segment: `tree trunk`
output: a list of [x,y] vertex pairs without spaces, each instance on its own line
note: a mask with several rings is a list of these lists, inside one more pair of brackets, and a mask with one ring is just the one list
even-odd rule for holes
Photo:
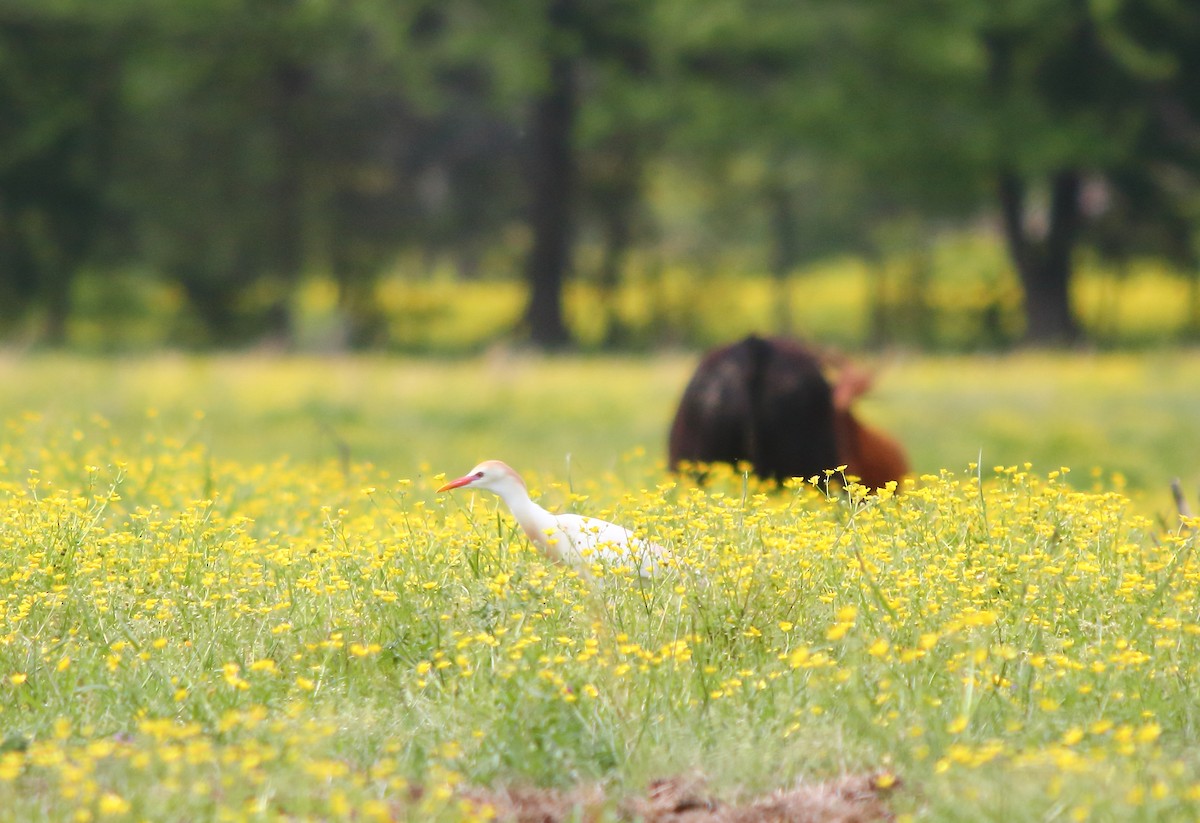
[[784,336],[793,333],[788,286],[790,276],[798,264],[801,256],[800,240],[793,198],[783,185],[769,189],[768,196],[773,247],[771,267],[775,283],[776,298],[775,303],[776,315],[773,319],[778,332]]
[[1200,255],[1197,244],[1200,240],[1200,236],[1193,236],[1190,226],[1181,230],[1180,236],[1184,249],[1180,256],[1180,266],[1183,270],[1187,286],[1187,306],[1185,323],[1181,333],[1182,339],[1190,342],[1200,340]]
[[1188,291],[1189,295],[1187,319],[1184,334],[1185,339],[1191,341],[1200,340],[1200,270],[1193,266],[1189,268],[1188,283]]
[[885,256],[881,250],[876,247],[867,257],[868,274],[867,307],[868,319],[867,346],[873,349],[882,349],[892,341],[892,302],[889,295],[889,280]]
[[574,0],[553,0],[549,7],[550,38],[548,60],[549,77],[544,91],[534,102],[530,132],[531,136],[530,176],[531,186],[530,221],[533,234],[533,245],[526,263],[526,277],[531,289],[525,319],[533,342],[544,349],[562,347],[570,341],[562,306],[563,283],[569,266],[572,236],[572,210],[575,188],[575,175],[573,151],[573,130],[578,108],[575,59],[561,50],[573,11]]
[[617,303],[622,268],[632,237],[630,206],[628,202],[612,203],[603,216],[604,241],[602,258],[597,279],[600,302],[607,316],[607,320],[602,344],[604,348],[617,348],[627,343],[628,331],[618,312]]
[[229,284],[229,278],[218,277],[200,267],[178,272],[178,280],[188,298],[188,305],[199,318],[204,335],[204,342],[229,347],[245,343],[245,332],[234,303],[236,289]]
[[353,260],[344,237],[349,232],[335,231],[331,237],[331,268],[337,288],[337,305],[341,318],[343,338],[341,344],[356,351],[387,343],[386,319],[375,302],[375,279],[366,262]]
[[[71,311],[70,289],[73,276],[64,270],[47,277],[48,284],[45,290],[45,299],[46,311],[41,339],[46,345],[57,348],[65,345],[67,341],[67,326]],[[44,271],[43,275],[49,274]]]
[[1076,170],[1064,170],[1055,174],[1051,183],[1050,203],[1044,232],[1039,237],[1025,222],[1025,186],[1013,171],[1005,171],[1000,174],[999,193],[1004,230],[1009,253],[1024,288],[1027,325],[1025,341],[1037,345],[1063,345],[1078,342],[1080,329],[1070,309],[1069,288],[1072,273],[1072,256],[1082,217],[1079,201],[1081,178]]
[[303,130],[300,109],[311,80],[306,68],[284,61],[276,67],[273,78],[271,112],[278,166],[273,190],[274,198],[272,252],[274,273],[280,280],[280,291],[265,314],[263,320],[268,340],[290,347],[294,336],[290,298],[302,271],[304,226],[302,202],[303,190],[303,149],[300,143]]

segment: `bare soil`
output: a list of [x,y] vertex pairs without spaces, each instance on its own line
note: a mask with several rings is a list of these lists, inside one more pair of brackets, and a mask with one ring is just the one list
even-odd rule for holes
[[[894,819],[885,799],[900,784],[894,778],[877,775],[852,775],[819,783],[804,783],[763,796],[727,801],[715,797],[707,792],[702,781],[676,777],[656,781],[650,785],[644,795],[625,798],[615,806],[617,819],[631,823],[873,823]],[[593,823],[615,808],[599,787],[577,787],[569,791],[513,787],[497,790],[473,789],[464,792],[464,798],[482,810],[486,805],[494,809],[497,820],[508,823]]]

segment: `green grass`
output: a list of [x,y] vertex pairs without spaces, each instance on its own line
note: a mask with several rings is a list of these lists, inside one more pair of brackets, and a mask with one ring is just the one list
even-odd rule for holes
[[[585,478],[620,469],[622,456],[643,449],[651,462],[665,459],[667,427],[696,359],[684,353],[653,358],[546,358],[498,352],[483,358],[444,361],[378,357],[348,358],[246,356],[196,357],[166,355],[115,359],[42,356],[0,358],[0,419],[33,411],[46,415],[34,430],[48,433],[69,426],[91,431],[96,417],[126,442],[157,432],[201,444],[218,457],[264,463],[283,457],[308,465],[334,459],[346,448],[351,459],[403,476],[464,470],[482,458],[499,457],[521,468]],[[1200,355],[1190,349],[1139,354],[923,357],[896,354],[878,362],[878,384],[859,409],[863,418],[896,435],[909,451],[916,472],[959,471],[982,456],[984,468],[1032,463],[1039,472],[1070,466],[1074,485],[1091,489],[1096,469],[1105,488],[1120,474],[1129,491],[1155,511],[1169,509],[1168,482],[1177,475],[1189,490],[1200,488],[1200,460],[1191,448],[1200,416]]]
[[[725,796],[858,770],[891,770],[906,784],[893,801],[898,812],[917,820],[1194,819],[1200,812],[1199,715],[1191,688],[1200,670],[1195,539],[1159,526],[1172,515],[1166,484],[1173,474],[1200,481],[1188,449],[1200,363],[1188,352],[1143,357],[1028,355],[1011,358],[897,359],[887,364],[863,415],[904,440],[922,477],[903,496],[826,498],[806,487],[770,492],[730,475],[705,492],[673,483],[661,468],[666,425],[693,361],[681,355],[650,360],[510,357],[455,361],[242,357],[93,360],[52,356],[0,360],[0,678],[0,817],[7,819],[329,818],[455,820],[480,816],[459,798],[463,785],[604,783],[615,797],[661,775],[698,770]],[[546,504],[618,520],[650,533],[679,556],[679,573],[643,584],[615,570],[595,586],[540,560],[488,495],[434,495],[441,473],[457,475],[485,456],[510,460]]]

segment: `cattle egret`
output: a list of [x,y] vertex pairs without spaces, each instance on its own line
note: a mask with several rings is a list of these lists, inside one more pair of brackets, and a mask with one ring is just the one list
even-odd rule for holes
[[631,563],[642,577],[653,576],[659,569],[659,562],[669,555],[662,547],[634,535],[625,527],[599,519],[573,514],[553,514],[532,500],[520,475],[505,463],[497,460],[489,460],[479,464],[464,476],[446,483],[438,489],[439,493],[462,487],[486,490],[500,497],[530,540],[550,559],[574,567],[582,567],[596,561],[611,563]]

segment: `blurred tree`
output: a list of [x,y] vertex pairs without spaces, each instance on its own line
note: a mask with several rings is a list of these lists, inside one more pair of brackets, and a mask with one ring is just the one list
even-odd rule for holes
[[470,251],[492,243],[511,217],[513,130],[483,104],[488,80],[477,72],[442,69],[422,48],[441,23],[425,4],[366,0],[336,4],[298,4],[281,0],[227,0],[223,15],[213,15],[208,2],[182,3],[159,9],[131,84],[134,117],[127,132],[122,167],[128,209],[139,215],[135,253],[178,281],[200,320],[199,332],[228,344],[263,338],[287,343],[292,336],[291,297],[299,280],[310,271],[330,271],[336,283],[343,342],[354,347],[387,342],[387,323],[376,304],[375,281],[409,247],[431,258],[447,250],[469,261]]
[[322,232],[325,215],[316,209],[318,171],[323,128],[328,126],[318,74],[326,66],[332,46],[322,6],[296,5],[284,0],[228,0],[219,15],[205,2],[186,2],[147,9],[146,34],[132,67],[129,91],[131,115],[124,134],[121,170],[125,208],[138,216],[134,229],[134,253],[179,283],[200,323],[199,333],[225,345],[269,338],[286,344],[292,336],[289,299]]
[[[608,265],[622,253],[641,182],[640,155],[645,144],[643,113],[629,87],[646,83],[650,34],[645,25],[647,4],[626,0],[540,0],[523,4],[483,7],[473,3],[441,3],[437,7],[444,20],[435,59],[444,65],[482,68],[491,79],[490,104],[508,115],[523,138],[524,206],[530,241],[523,272],[530,291],[522,322],[534,344],[551,349],[570,342],[563,307],[563,287],[574,265],[573,252],[585,214],[598,220],[608,237]],[[585,173],[580,170],[593,155],[601,161]]]
[[[641,194],[643,156],[649,121],[639,109],[638,91],[644,91],[649,68],[646,4],[627,0],[582,3],[577,0],[547,0],[544,25],[533,53],[541,57],[543,70],[541,81],[533,88],[529,126],[530,225],[533,240],[525,270],[531,293],[525,317],[533,342],[545,347],[561,346],[569,341],[562,305],[563,280],[573,265],[572,247],[585,206],[592,206],[602,234],[601,293],[611,300],[621,260],[632,234],[632,213]],[[609,334],[619,334],[618,328],[610,321]]]
[[[807,153],[822,172],[848,166],[863,187],[850,220],[865,234],[881,220],[972,216],[989,198],[995,205],[1012,260],[1025,290],[1028,340],[1040,343],[1070,342],[1080,333],[1068,302],[1074,251],[1083,238],[1087,220],[1081,195],[1087,175],[1128,177],[1129,169],[1182,186],[1187,168],[1196,169],[1196,54],[1200,52],[1199,8],[1181,0],[1151,4],[1045,0],[1011,4],[933,0],[784,3],[769,0],[735,11],[720,3],[663,2],[675,12],[674,34],[682,65],[719,92],[698,111],[719,123],[709,128],[719,141],[737,141],[725,157],[749,150],[768,160],[769,169],[787,168],[778,158]],[[797,245],[784,232],[795,219],[782,175],[769,175],[768,195],[774,203],[777,260],[788,261]],[[1173,196],[1158,183],[1142,190],[1162,205]],[[1167,175],[1147,173],[1165,162],[1175,170]]]
[[[529,296],[522,326],[539,346],[568,343],[562,291],[584,243],[600,290],[608,342],[624,339],[613,306],[630,248],[657,241],[659,254],[688,262],[693,271],[771,268],[782,287],[801,263],[841,251],[915,262],[904,282],[919,292],[928,238],[939,229],[994,215],[1024,287],[1030,341],[1068,342],[1080,333],[1069,303],[1074,253],[1084,243],[1115,259],[1155,252],[1195,271],[1200,200],[1200,8],[1187,0],[1031,0],[1000,4],[987,0],[762,0],[740,5],[710,0],[545,0],[496,6],[460,0],[182,0],[168,4],[135,0],[8,0],[0,6],[0,319],[38,314],[46,339],[63,338],[74,274],[133,268],[178,285],[192,319],[179,336],[199,343],[290,339],[295,286],[310,273],[333,275],[347,344],[386,343],[391,322],[378,307],[377,278],[403,261],[420,260],[427,271],[449,260],[468,277],[504,252],[524,254]],[[927,301],[921,295],[880,304],[876,316],[927,322]]]
[[1121,28],[1118,33],[1104,32],[1105,39],[1138,74],[1145,103],[1130,137],[1132,148],[1127,156],[1084,184],[1083,211],[1090,219],[1086,229],[1086,242],[1123,271],[1135,256],[1163,257],[1190,276],[1189,336],[1200,337],[1200,10],[1188,3],[1163,3],[1147,8],[1129,2],[1113,12]]
[[532,234],[532,245],[526,265],[526,276],[530,286],[530,296],[525,316],[533,342],[545,347],[563,346],[569,339],[562,308],[563,281],[571,262],[576,194],[575,131],[580,107],[578,77],[581,54],[578,41],[581,25],[579,0],[549,0],[545,8],[545,28],[533,51],[545,63],[541,86],[533,93],[529,123],[530,146],[528,171],[530,183],[529,221]]
[[[1025,286],[1030,339],[1040,343],[1074,339],[1079,332],[1067,304],[1072,252],[1092,221],[1108,235],[1090,235],[1101,248],[1130,247],[1155,236],[1157,253],[1179,257],[1188,244],[1179,237],[1179,195],[1182,190],[1196,191],[1195,171],[1200,165],[1200,60],[1200,9],[1194,4],[1169,0],[1159,3],[1041,2],[988,15],[980,31],[987,52],[990,86],[998,106],[996,124],[1001,212],[1012,257]],[[1082,197],[1089,175],[1105,179],[1115,205],[1125,202],[1127,221],[1102,221],[1106,204]],[[1030,218],[1031,190],[1039,179],[1044,192],[1040,220]],[[1159,227],[1147,233],[1150,221]]]
[[588,102],[581,112],[576,142],[580,159],[580,228],[589,233],[596,251],[594,276],[599,300],[594,310],[605,315],[601,346],[625,346],[633,343],[632,330],[625,325],[617,306],[617,295],[631,251],[656,239],[646,191],[650,166],[662,152],[668,128],[669,109],[664,104],[661,69],[657,62],[652,3],[613,3],[585,35],[585,51],[592,57],[581,66],[580,82]]
[[[833,253],[851,251],[877,259],[908,251],[895,245],[898,237],[920,247],[932,221],[969,212],[980,194],[966,160],[940,146],[960,136],[906,128],[890,121],[917,110],[944,123],[955,121],[943,116],[952,103],[937,96],[949,84],[929,82],[901,90],[895,89],[898,68],[912,72],[911,62],[950,74],[959,69],[948,54],[955,46],[946,35],[917,37],[928,21],[868,3],[793,3],[765,0],[747,9],[724,4],[664,0],[660,5],[676,89],[671,99],[683,109],[671,143],[678,161],[695,163],[715,191],[703,243],[725,244],[738,237],[760,237],[761,265],[773,272],[780,287],[778,328],[790,332],[787,278],[799,265]],[[864,56],[865,44],[883,40],[886,46]],[[881,302],[886,289],[878,282],[873,298]],[[871,314],[882,319],[887,313],[879,309]]]
[[12,320],[33,308],[42,314],[41,340],[56,345],[65,341],[72,283],[78,271],[92,259],[103,232],[110,195],[112,149],[117,125],[125,28],[118,22],[102,16],[60,13],[37,4],[13,3],[0,8],[0,319]]

